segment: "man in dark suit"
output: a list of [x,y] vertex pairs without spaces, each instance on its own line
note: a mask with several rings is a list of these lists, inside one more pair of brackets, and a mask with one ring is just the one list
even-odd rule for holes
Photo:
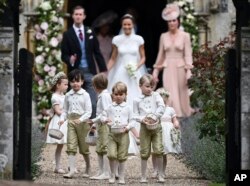
[[61,57],[62,61],[66,63],[68,68],[68,73],[74,69],[80,69],[84,74],[84,85],[83,87],[90,95],[92,103],[92,114],[91,118],[95,117],[96,113],[96,108],[97,96],[93,88],[91,81],[93,76],[97,73],[96,64],[97,63],[100,72],[106,72],[107,68],[103,57],[100,51],[98,41],[95,35],[91,29],[82,24],[86,17],[84,8],[81,6],[76,6],[73,10],[72,14],[73,22],[73,26],[66,31],[63,35],[63,39],[61,45],[61,50],[62,54]]

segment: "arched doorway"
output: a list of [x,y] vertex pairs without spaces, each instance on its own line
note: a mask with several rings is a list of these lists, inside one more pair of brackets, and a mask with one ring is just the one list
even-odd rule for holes
[[[138,14],[137,24],[138,26],[138,34],[142,36],[145,40],[146,62],[146,66],[150,68],[152,67],[156,59],[158,48],[159,42],[159,38],[161,33],[166,31],[166,23],[162,20],[161,15],[162,10],[165,6],[167,1],[165,0],[156,1],[154,0],[118,0],[120,1],[114,0],[77,0],[73,1],[68,1],[68,12],[72,14],[72,8],[77,5],[82,5],[85,9],[87,17],[85,21],[86,25],[90,26],[94,19],[104,12],[108,10],[112,10],[117,13],[119,18],[122,17],[125,13],[128,8],[134,8]],[[119,19],[113,24],[114,35],[117,35],[120,29]],[[72,24],[72,19],[69,17],[68,24],[69,28]]]

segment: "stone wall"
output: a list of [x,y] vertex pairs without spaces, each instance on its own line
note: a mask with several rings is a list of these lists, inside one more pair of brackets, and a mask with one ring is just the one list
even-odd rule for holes
[[218,13],[211,13],[211,10],[210,12],[208,24],[209,29],[208,34],[208,41],[211,41],[212,46],[213,45],[217,43],[222,39],[227,36],[228,36],[229,32],[234,31],[235,31],[235,26],[234,24],[236,20],[236,11],[234,6],[232,0],[224,0],[224,2],[228,2],[227,3],[226,7],[223,12],[221,9]]
[[250,75],[250,27],[243,27],[242,29],[241,42],[241,168],[245,170],[249,170],[250,168],[250,101],[249,103],[250,97],[250,81],[249,83]]
[[14,39],[14,35],[13,28],[5,27],[0,27],[0,86],[1,84],[0,93],[0,150],[0,179],[12,179],[13,165],[13,108],[14,85],[13,74],[13,63]]

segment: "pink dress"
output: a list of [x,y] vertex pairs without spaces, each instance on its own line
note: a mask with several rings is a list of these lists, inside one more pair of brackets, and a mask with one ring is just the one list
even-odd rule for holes
[[185,117],[190,116],[193,110],[190,106],[189,89],[187,84],[187,80],[192,75],[190,70],[193,66],[191,42],[190,39],[190,35],[184,31],[178,30],[177,36],[174,41],[170,38],[170,33],[168,32],[161,34],[158,54],[156,62],[153,68],[163,69],[163,87],[170,92],[170,96],[168,100],[168,105],[174,108],[178,117]]

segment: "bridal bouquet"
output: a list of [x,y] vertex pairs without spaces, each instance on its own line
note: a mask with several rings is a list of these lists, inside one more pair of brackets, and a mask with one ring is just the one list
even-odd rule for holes
[[127,73],[128,73],[130,77],[136,78],[136,74],[137,66],[135,63],[128,63],[125,67],[127,71]]
[[173,147],[176,147],[176,145],[180,144],[180,140],[181,136],[180,130],[175,128],[172,128],[170,132],[171,139]]

